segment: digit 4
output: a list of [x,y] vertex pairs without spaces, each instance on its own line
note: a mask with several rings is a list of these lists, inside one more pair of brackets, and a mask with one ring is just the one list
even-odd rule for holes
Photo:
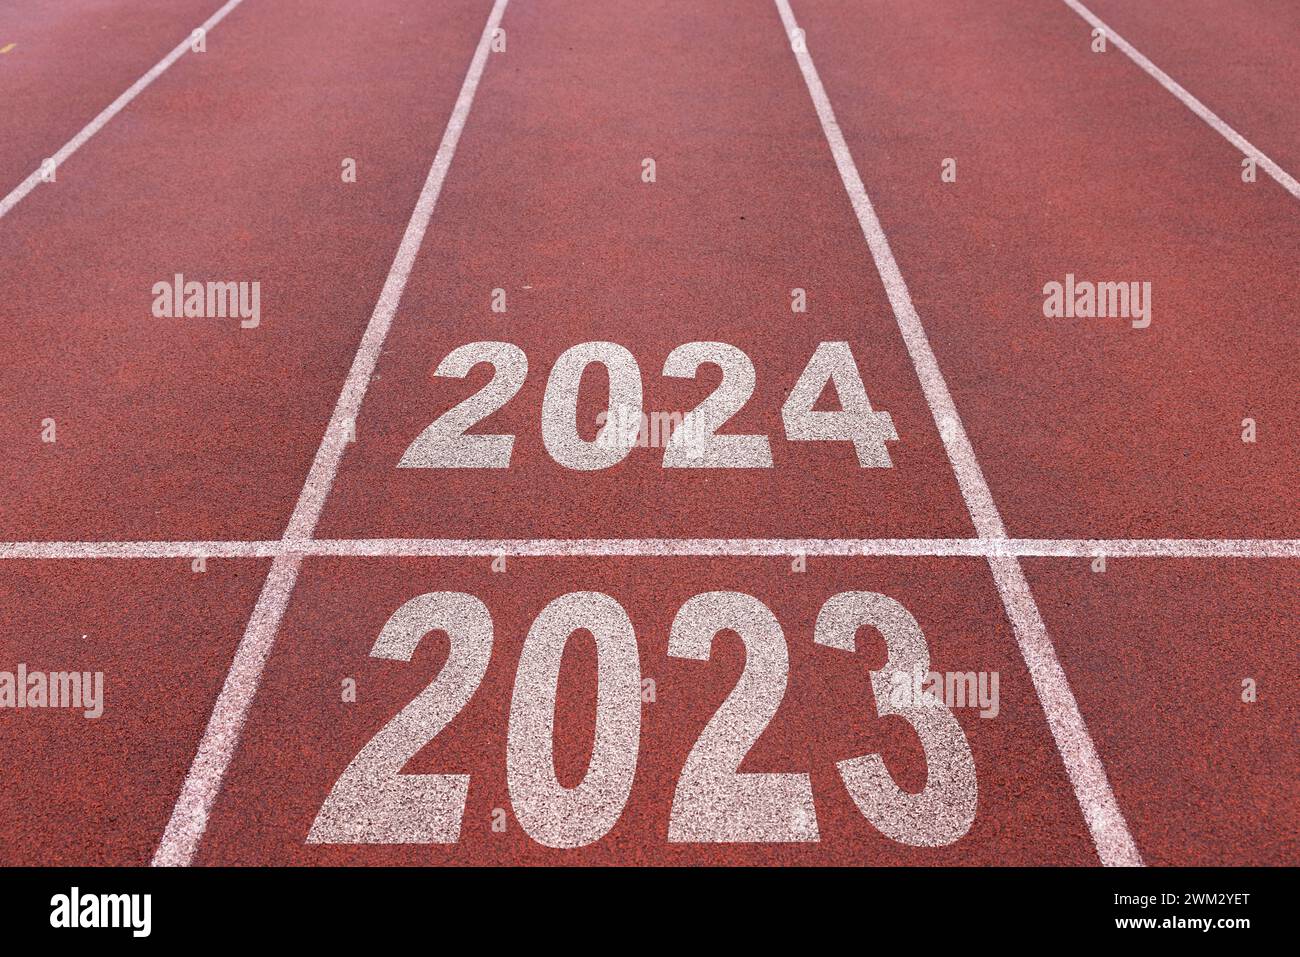
[[[820,342],[781,409],[787,439],[809,441],[853,441],[860,466],[864,468],[889,468],[893,465],[885,442],[899,439],[889,412],[873,410],[848,342]],[[821,411],[813,408],[828,381],[834,382],[841,409]]]

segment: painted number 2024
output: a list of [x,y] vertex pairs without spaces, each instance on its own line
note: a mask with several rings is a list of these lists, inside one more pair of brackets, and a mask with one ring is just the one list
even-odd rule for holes
[[[640,749],[641,673],[635,630],[624,608],[608,594],[580,590],[552,600],[534,620],[522,648],[508,717],[506,759],[507,785],[516,819],[527,834],[545,847],[574,848],[597,842],[615,826],[630,796]],[[330,791],[309,832],[308,843],[457,843],[468,795],[468,774],[401,774],[401,769],[465,707],[482,681],[491,656],[494,628],[487,606],[469,593],[433,592],[410,599],[388,619],[372,649],[371,656],[409,662],[423,637],[438,630],[450,638],[450,654],[441,672],[358,752]],[[733,690],[705,727],[686,760],[676,786],[667,835],[670,842],[796,842],[820,840],[809,773],[740,773],[738,768],[781,705],[789,677],[788,644],[777,618],[764,603],[744,592],[716,591],[695,595],[682,605],[671,624],[669,656],[707,662],[717,633],[732,630],[745,643],[745,666]],[[854,591],[833,595],[821,608],[814,628],[815,643],[852,653],[859,628],[871,627],[884,637],[888,654],[884,667],[870,674],[880,716],[898,715],[911,725],[924,751],[929,777],[916,794],[898,786],[878,753],[840,760],[836,766],[852,799],[868,821],[889,838],[912,846],[942,846],[962,838],[974,820],[977,791],[974,761],[963,729],[943,703],[895,704],[889,693],[895,675],[927,672],[930,665],[927,643],[915,618],[897,601],[877,593]],[[561,661],[570,636],[582,628],[595,638],[597,669],[595,731],[590,760],[581,784],[567,789],[557,780],[554,761],[554,726]]]
[[[546,450],[559,465],[582,472],[610,468],[625,459],[637,442],[643,407],[643,379],[635,357],[620,344],[603,341],[578,344],[561,353],[550,371],[541,407],[541,434]],[[528,363],[522,348],[507,342],[474,342],[456,348],[435,369],[436,377],[465,378],[476,365],[490,363],[495,373],[485,386],[431,423],[411,443],[398,463],[400,468],[508,468],[516,436],[495,434],[468,434],[468,430],[507,404],[519,391],[527,377]],[[767,435],[721,435],[717,433],[752,397],[757,379],[752,361],[742,350],[726,343],[709,341],[681,344],[668,355],[662,373],[665,377],[693,379],[704,364],[720,368],[723,378],[713,393],[681,419],[664,451],[663,468],[771,468],[774,462]],[[873,409],[848,342],[820,342],[781,408],[787,440],[852,442],[861,468],[892,467],[886,442],[899,439],[890,414]],[[578,392],[584,371],[593,363],[603,366],[609,379],[609,405],[594,440],[582,439],[577,420]],[[841,409],[819,410],[813,408],[828,383],[834,383]]]

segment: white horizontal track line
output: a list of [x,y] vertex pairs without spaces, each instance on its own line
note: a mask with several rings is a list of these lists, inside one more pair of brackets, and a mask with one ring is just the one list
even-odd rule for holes
[[36,541],[0,543],[0,559],[88,559],[111,558],[117,559],[224,558],[250,558],[273,557],[284,551],[281,541],[54,541],[44,542]]
[[443,539],[321,539],[292,546],[297,553],[314,556],[383,557],[430,556],[493,556],[497,555],[553,557],[579,556],[682,557],[739,556],[807,556],[1028,557],[1094,557],[1100,553],[1110,558],[1139,557],[1192,558],[1300,558],[1300,539],[1286,540],[1069,540],[946,538],[843,539],[793,538],[789,539],[549,539],[465,540]]
[[[191,48],[193,32],[188,36],[92,120],[50,158],[56,171],[74,153]],[[0,201],[0,218],[2,218],[41,182],[43,170],[39,167]],[[244,0],[229,0],[198,28],[208,33]]]
[[993,542],[992,554],[1025,557],[1092,557],[1101,554],[1109,558],[1300,558],[1300,539],[1146,539],[1064,540],[1010,539],[1003,543]]
[[257,541],[33,541],[0,543],[0,560],[99,559],[151,559],[315,557],[475,557],[504,555],[526,557],[637,557],[784,556],[869,557],[873,556],[1093,558],[1099,554],[1112,558],[1300,558],[1300,539],[1022,539],[932,538],[825,539],[819,538],[705,539],[501,539],[365,538]]
[[977,539],[875,539],[853,540],[814,539],[631,539],[545,540],[345,539],[341,540],[318,540],[311,543],[312,554],[344,556],[492,556],[496,555],[554,557],[675,557],[824,555],[829,556],[982,556],[985,546]]
[[1101,30],[1111,42],[1156,81],[1244,155],[1250,157],[1295,198],[1300,199],[1300,183],[1211,110],[1100,19],[1078,0],[1064,0],[1065,4],[1096,29]]

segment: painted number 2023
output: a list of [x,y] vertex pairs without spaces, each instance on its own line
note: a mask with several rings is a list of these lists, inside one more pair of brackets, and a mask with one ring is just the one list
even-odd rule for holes
[[[535,618],[522,648],[507,722],[506,782],[516,819],[527,834],[545,847],[575,848],[596,842],[614,828],[630,796],[640,750],[641,668],[634,628],[624,608],[606,593],[580,590],[552,600]],[[470,700],[489,667],[494,633],[491,615],[480,599],[460,592],[433,592],[410,599],[389,618],[372,649],[371,656],[408,662],[425,636],[439,630],[450,639],[450,652],[441,672],[358,752],[331,789],[310,830],[308,843],[457,843],[468,795],[468,774],[401,774],[408,761],[439,734]],[[716,635],[725,629],[738,634],[745,646],[745,666],[734,688],[700,734],[678,777],[668,829],[670,842],[796,842],[820,840],[809,773],[741,773],[738,768],[778,710],[785,694],[790,670],[787,641],[775,614],[759,599],[741,592],[715,591],[695,595],[682,605],[671,624],[669,657],[708,662]],[[943,703],[896,704],[889,695],[894,676],[927,672],[930,667],[928,645],[915,618],[897,601],[877,593],[853,591],[834,595],[819,609],[814,632],[815,643],[853,653],[859,629],[874,628],[885,640],[888,661],[871,675],[879,715],[897,715],[909,723],[923,748],[929,776],[916,794],[898,787],[879,753],[839,760],[837,767],[846,789],[866,819],[890,839],[912,846],[942,846],[962,838],[975,817],[977,790],[974,761],[963,729]],[[554,728],[561,660],[570,637],[581,628],[595,637],[597,668],[595,733],[588,767],[580,784],[568,789],[557,780],[554,759]]]

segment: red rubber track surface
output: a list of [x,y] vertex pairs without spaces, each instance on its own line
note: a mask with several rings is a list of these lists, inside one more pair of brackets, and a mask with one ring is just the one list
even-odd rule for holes
[[[451,108],[485,12],[485,4],[274,4],[246,2],[212,31],[205,54],[187,54],[58,170],[56,183],[40,186],[0,222],[0,276],[9,328],[0,416],[10,459],[0,478],[0,532],[6,540],[278,538],[306,473]],[[242,330],[237,319],[157,320],[151,315],[153,285],[179,273],[198,281],[251,280],[262,283],[261,326]],[[345,189],[340,178],[344,156],[358,161],[358,182]],[[39,442],[41,422],[54,418],[59,439],[53,446]],[[377,49],[391,54],[364,83]]]
[[[1295,274],[1300,262],[1300,224],[1294,200],[1264,174],[1252,185],[1242,183],[1235,149],[1118,51],[1092,53],[1089,25],[1063,4],[1027,0],[851,5],[812,1],[800,4],[801,20],[850,147],[885,228],[1011,535],[1057,538],[1162,537],[1295,537],[1300,529],[1294,478],[1300,471],[1300,418],[1293,398],[1300,385],[1300,339],[1294,331]],[[1152,322],[1145,330],[1118,319],[1045,319],[1043,286],[1069,273],[1080,279],[1152,282]],[[1272,437],[1253,445],[1241,442],[1242,420],[1249,416]],[[957,158],[958,182],[940,183],[940,163]]]
[[1300,165],[1300,102],[1285,93],[1300,86],[1300,67],[1295,54],[1300,37],[1300,9],[1285,0],[1178,0],[1168,3],[1130,3],[1123,0],[1097,0],[1089,5],[1093,12],[1219,115],[1226,118],[1258,148],[1292,174]]
[[0,49],[14,43],[0,70],[0,95],[7,108],[0,112],[0,192],[7,193],[42,163],[221,6],[223,0],[84,0],[74,5],[58,0],[9,0],[0,11]]
[[[325,539],[949,539],[975,536],[971,515],[776,7],[763,0],[511,0],[503,19],[508,49],[491,55],[314,537]],[[982,557],[809,557],[803,572],[787,557],[516,557],[500,573],[483,557],[305,557],[194,858],[197,864],[1097,864],[1098,852],[988,563]],[[445,130],[492,6],[489,0],[245,1],[208,35],[206,52],[185,54],[0,221],[0,669],[104,671],[105,713],[0,708],[0,864],[146,864],[157,849],[266,580],[269,559],[11,559],[4,542],[278,540],[285,531]],[[1049,539],[1300,537],[1300,340],[1295,331],[1300,205],[1265,173],[1244,184],[1238,151],[1117,49],[1093,54],[1089,24],[1057,0],[791,0],[818,71],[1010,537]],[[1024,558],[1027,581],[1136,849],[1147,864],[1300,863],[1295,690],[1300,559],[1110,558],[1099,572],[1084,548],[1076,558]],[[580,589],[607,592],[628,610],[657,700],[644,704],[633,793],[612,831],[586,847],[558,852],[532,839],[515,815],[506,779],[507,720],[524,635],[548,601]],[[384,623],[403,602],[428,591],[464,591],[484,600],[495,622],[492,661],[468,705],[403,770],[471,777],[459,844],[309,846],[305,836],[333,783],[366,742],[440,672],[449,642],[434,632],[406,663],[369,656]],[[780,707],[740,770],[810,774],[821,841],[807,844],[671,844],[666,835],[684,758],[745,667],[741,639],[724,629],[706,663],[667,655],[669,627],[684,600],[712,589],[749,593],[773,609],[789,645],[790,679]],[[835,762],[877,752],[900,785],[918,791],[929,773],[917,736],[900,717],[880,717],[869,675],[887,660],[883,641],[865,628],[852,655],[812,643],[822,602],[842,591],[875,591],[901,602],[922,625],[934,670],[1000,674],[1000,714],[954,709],[975,761],[979,801],[971,830],[948,847],[906,847],[869,825],[846,791]],[[218,8],[217,0],[19,0],[1,12],[0,195],[13,188]],[[579,342],[615,341],[637,359],[648,412],[687,412],[719,385],[716,367],[689,381],[661,375],[666,356],[681,343],[718,340],[742,348],[756,367],[756,391],[722,431],[771,437],[772,469],[663,469],[661,448],[636,448],[617,466],[587,473],[560,467],[541,441],[542,394],[556,357]],[[1090,1],[1095,13],[1292,175],[1300,174],[1300,20],[1292,5],[1264,0]],[[480,340],[516,343],[530,362],[523,388],[474,431],[517,437],[508,470],[398,469],[403,452],[428,424],[488,382],[486,365],[460,380],[432,375],[451,349]],[[892,468],[862,469],[849,443],[788,441],[780,408],[819,342],[850,342],[873,406],[893,418]],[[582,631],[568,643],[557,694],[556,773],[569,787],[591,758],[596,687],[594,642]],[[1066,277],[1153,284],[1152,323],[1043,317],[1043,285]],[[185,278],[261,282],[261,321],[153,318],[153,283]],[[596,369],[583,379],[577,419],[590,440],[609,388]],[[808,312],[791,312],[793,289],[807,291]]]
[[[825,561],[801,575],[782,562],[747,560],[510,560],[505,575],[448,561],[309,561],[201,855],[200,863],[313,863],[934,864],[1091,863],[1095,853],[982,560]],[[654,678],[656,701],[644,706],[635,784],[626,809],[611,832],[592,846],[555,851],[537,844],[511,816],[504,834],[492,830],[492,810],[512,807],[505,777],[506,724],[522,642],[535,616],[554,596],[578,589],[605,592],[623,604],[636,630],[643,678]],[[426,638],[409,664],[367,657],[387,617],[407,599],[431,590],[469,592],[493,612],[496,637],[489,671],[470,702],[441,734],[406,765],[405,773],[469,773],[471,784],[460,840],[453,846],[327,846],[302,844],[323,799],[354,753],[439,672],[448,652],[445,639]],[[915,732],[899,717],[877,717],[868,673],[886,663],[884,642],[864,628],[855,654],[813,645],[813,622],[824,599],[851,590],[875,590],[895,598],[911,611],[926,632],[934,671],[999,671],[1000,715],[985,720],[969,709],[959,715],[976,763],[980,795],[975,824],[965,838],[945,848],[908,848],[881,836],[854,806],[834,766],[838,760],[878,752],[901,787],[917,791],[925,784],[925,764]],[[739,636],[725,631],[715,639],[709,662],[670,658],[665,651],[672,619],[686,598],[713,589],[745,592],[767,603],[781,623],[790,649],[790,680],[779,710],[739,768],[740,772],[810,772],[821,841],[809,844],[667,844],[668,822],[677,778],[704,726],[735,687],[746,658]],[[566,788],[580,784],[591,755],[596,686],[594,644],[581,632],[567,646],[557,695],[555,765],[558,779]],[[342,679],[357,681],[357,702],[341,703]]]
[[[1118,798],[1148,864],[1293,865],[1300,854],[1300,811],[1293,796],[1300,765],[1294,742],[1300,716],[1292,689],[1300,677],[1294,641],[1300,618],[1300,574],[1293,563],[1148,560],[1110,562],[1104,574],[1093,574],[1083,562],[1073,566],[1032,559],[1026,569]],[[1247,679],[1259,697],[1249,704],[1242,699]]]
[[267,562],[216,563],[204,574],[194,574],[185,562],[108,563],[70,562],[7,562],[0,566],[0,614],[4,632],[4,670],[13,674],[21,662],[30,672],[102,672],[103,714],[87,719],[82,709],[6,709],[0,722],[0,755],[5,769],[0,781],[0,858],[6,865],[147,865],[171,809],[267,567]]
[[[487,70],[466,134],[383,357],[321,528],[324,536],[567,537],[855,537],[970,534],[971,527],[941,444],[775,12],[760,5],[654,2],[621,7],[617,17],[592,4],[520,4],[509,21],[528,40],[507,54],[509,68]],[[638,448],[615,468],[583,473],[559,466],[542,447],[540,409],[549,369],[562,350],[600,339],[626,346],[641,367],[646,411],[686,412],[716,389],[721,370],[706,366],[695,381],[660,376],[668,352],[685,341],[723,341],[746,351],[756,367],[756,393],[722,431],[772,436],[772,469],[663,469],[661,448]],[[434,378],[432,372],[451,349],[483,339],[513,342],[529,356],[530,374],[519,394],[475,431],[518,436],[509,470],[417,470],[392,467],[429,422],[484,385],[491,373],[486,364],[464,380]],[[893,469],[860,469],[849,442],[786,442],[779,413],[786,396],[820,340],[851,343],[874,407],[889,412],[900,435]],[[595,368],[586,373],[577,422],[589,441],[607,401],[607,377]],[[791,312],[793,287],[809,293],[808,313]],[[491,290],[506,290],[507,312],[491,312]],[[656,161],[656,183],[641,182],[642,159]]]

